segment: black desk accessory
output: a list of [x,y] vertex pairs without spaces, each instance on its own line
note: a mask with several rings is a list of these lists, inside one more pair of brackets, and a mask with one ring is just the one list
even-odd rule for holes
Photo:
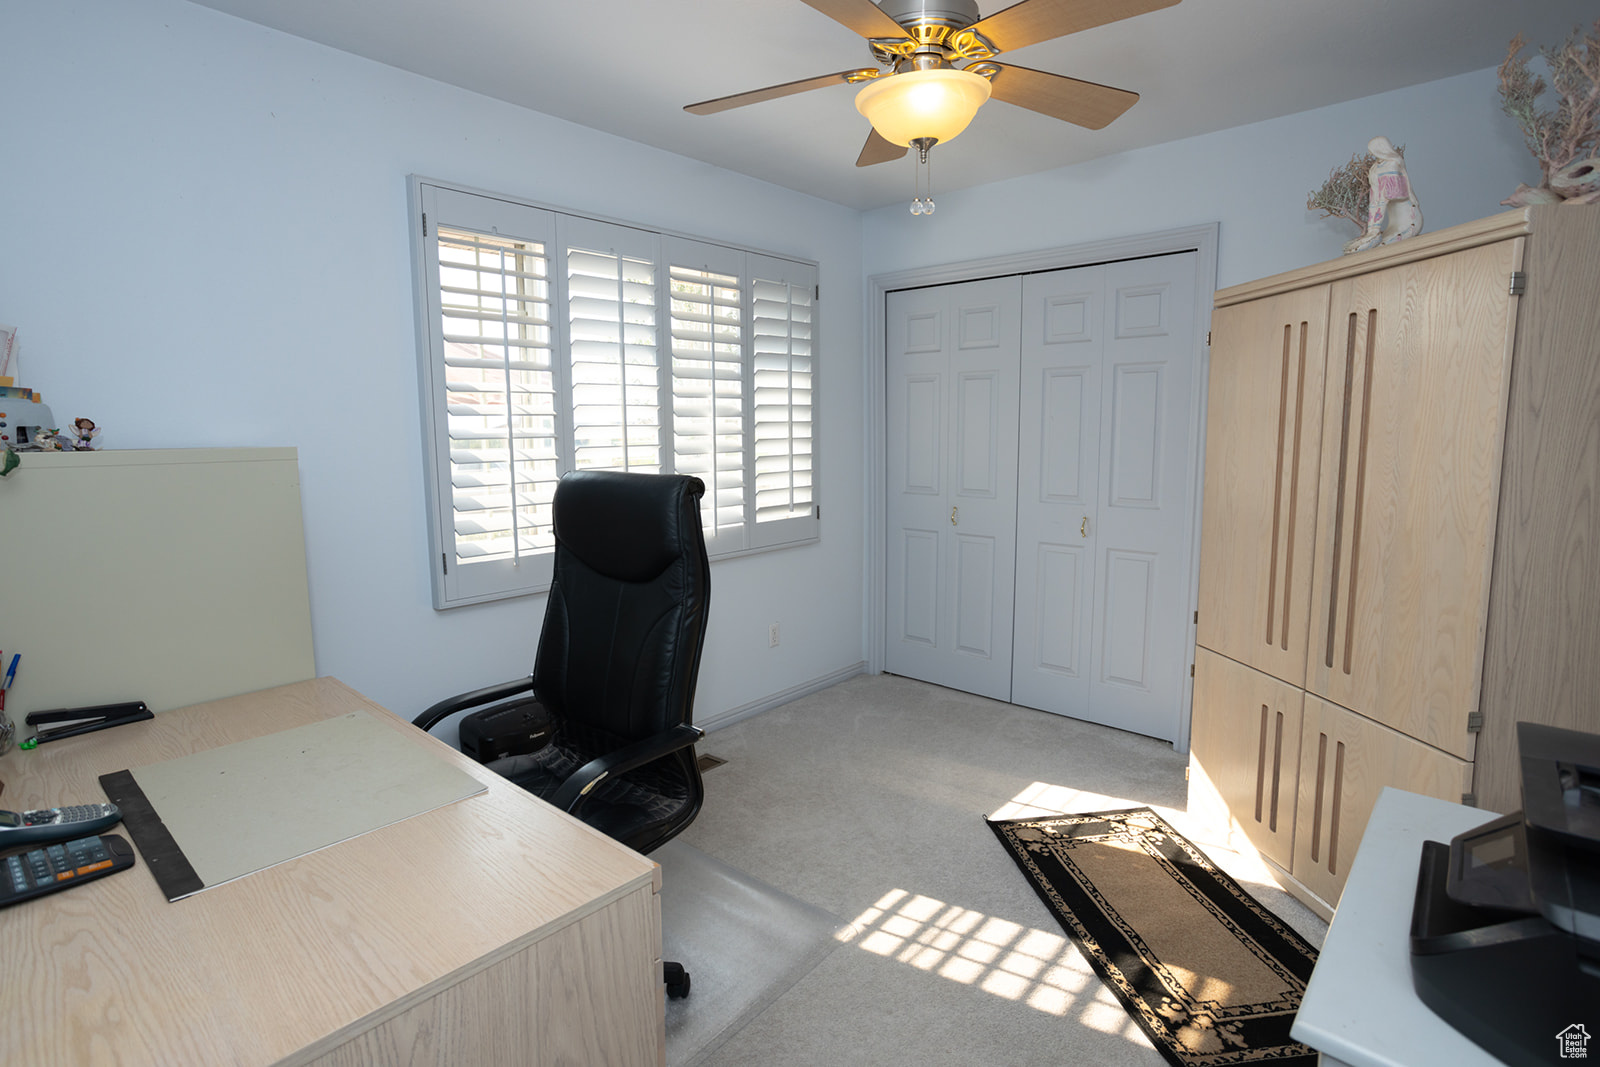
[[35,845],[88,836],[109,828],[122,819],[121,813],[116,805],[107,803],[91,803],[18,812],[0,809],[0,849],[27,844]]
[[75,886],[132,867],[135,862],[133,849],[124,838],[116,835],[95,835],[56,844],[13,850],[0,854],[0,908]]
[[142,700],[80,708],[31,712],[25,718],[25,722],[36,727],[46,724],[62,724],[49,729],[37,729],[33,741],[38,744],[154,718],[153,714]]
[[479,762],[486,763],[509,756],[531,753],[543,747],[553,735],[555,724],[541,704],[533,697],[524,697],[468,714],[459,723],[458,730],[461,750]]
[[1411,927],[1411,966],[1414,989],[1425,1004],[1471,1040],[1509,1064],[1547,1064],[1561,1057],[1567,1041],[1587,1042],[1590,1033],[1600,1034],[1600,761],[1600,736],[1529,723],[1517,724],[1524,809],[1458,835],[1448,844],[1424,842]]

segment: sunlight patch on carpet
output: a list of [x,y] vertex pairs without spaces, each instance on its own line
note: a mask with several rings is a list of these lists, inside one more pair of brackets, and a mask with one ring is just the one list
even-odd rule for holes
[[1035,781],[988,817],[997,820],[1046,816],[1084,810],[1094,810],[1108,806],[1144,804],[1144,801],[1114,796],[1043,782]]
[[1220,838],[1203,822],[1197,824],[1184,810],[1148,804],[1143,800],[1111,796],[1036,780],[988,816],[995,821],[1061,815],[1119,807],[1148,806],[1213,856],[1226,854],[1228,873],[1241,883],[1277,890],[1282,887],[1261,855],[1239,834],[1231,840]]
[[1064,935],[1028,927],[897,887],[885,894],[836,937],[871,953],[1030,1007],[1063,1018],[1077,1006],[1081,1022],[1103,1032],[1122,1035],[1128,1031],[1126,1015],[1115,1005],[1092,1005],[1084,999],[1094,997],[1102,988],[1092,969]]

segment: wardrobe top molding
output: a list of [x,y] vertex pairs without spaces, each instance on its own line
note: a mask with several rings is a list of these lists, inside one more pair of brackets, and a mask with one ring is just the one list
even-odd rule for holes
[[[1377,270],[1529,234],[1534,231],[1536,217],[1552,212],[1583,210],[1583,206],[1542,205],[1520,208],[1362,252],[1219,290],[1215,293],[1214,306],[1219,308],[1367,273]],[[1544,219],[1542,224],[1549,225],[1558,220]]]

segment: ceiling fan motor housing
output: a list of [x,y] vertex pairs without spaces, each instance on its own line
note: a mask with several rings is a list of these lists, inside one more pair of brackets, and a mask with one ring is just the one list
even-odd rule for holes
[[979,20],[979,9],[975,0],[879,0],[878,6],[892,19],[908,29],[920,25],[940,25],[955,29],[965,28]]

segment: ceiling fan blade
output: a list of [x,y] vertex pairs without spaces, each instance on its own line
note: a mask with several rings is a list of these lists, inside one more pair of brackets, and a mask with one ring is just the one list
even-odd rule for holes
[[870,0],[802,0],[807,4],[867,39],[908,37],[904,29]]
[[847,83],[853,75],[877,76],[881,72],[876,69],[858,70],[840,72],[789,82],[685,106],[684,110],[694,114],[707,115],[738,107],[774,99],[836,84]]
[[1090,129],[1101,129],[1117,118],[1139,100],[1137,93],[1022,67],[990,62],[998,71],[991,79],[991,94],[993,98]]
[[857,167],[869,166],[884,162],[900,159],[910,150],[906,147],[897,145],[882,137],[874,128],[870,133],[864,146],[856,162]]
[[1180,0],[1023,0],[975,23],[967,29],[983,36],[1000,51],[1007,51],[1175,5]]

